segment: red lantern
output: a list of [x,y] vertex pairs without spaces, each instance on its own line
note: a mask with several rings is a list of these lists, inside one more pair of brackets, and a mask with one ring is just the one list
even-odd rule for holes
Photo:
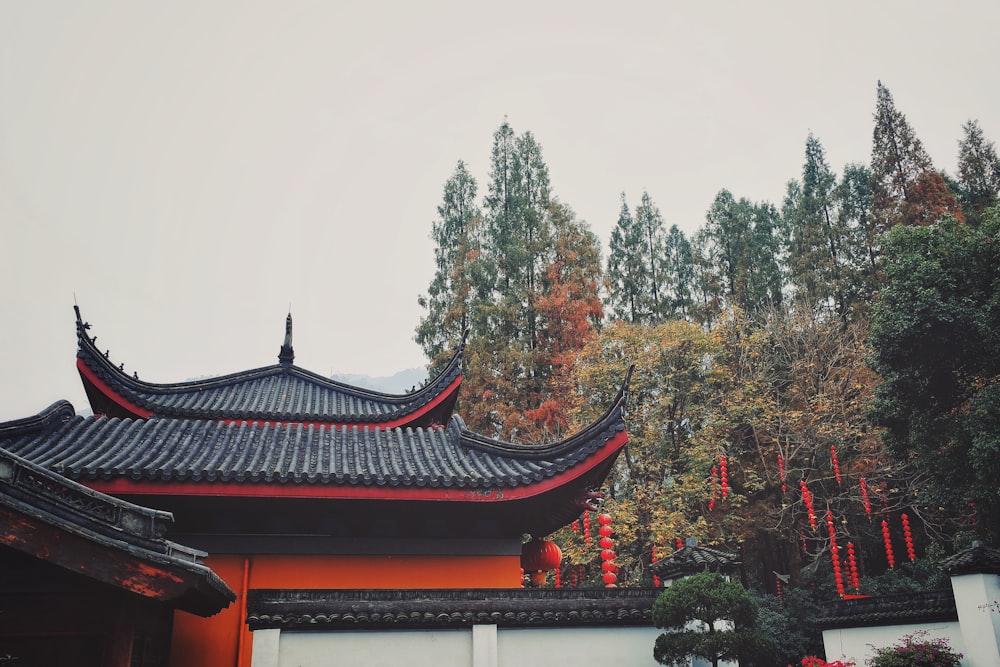
[[835,445],[831,445],[830,449],[831,455],[831,460],[836,480],[838,484],[841,484],[842,480],[840,468],[839,463],[837,456],[837,451]]
[[600,553],[600,557],[604,560],[612,560],[616,557],[616,553],[610,549],[603,549]]
[[817,526],[813,497],[812,493],[809,491],[805,481],[801,479],[800,484],[800,488],[803,501],[806,508],[810,526],[815,531]]
[[679,538],[675,538],[675,544],[676,550],[681,550],[684,546],[684,544],[682,539],[678,537]]
[[598,516],[598,521],[600,525],[605,526],[612,524],[612,519],[611,514],[603,513]]
[[553,542],[536,538],[522,545],[521,566],[525,572],[531,573],[533,582],[537,584],[544,583],[545,577],[545,572],[558,568],[561,561],[561,549]]
[[589,512],[584,512],[583,517],[583,531],[584,543],[585,547],[589,547],[591,543],[591,524]]
[[613,529],[610,525],[604,524],[605,525],[600,525],[599,530],[599,534],[604,537],[610,537],[613,533]]
[[605,572],[602,578],[605,583],[607,588],[615,587],[615,583],[617,580],[617,576],[612,572]]
[[599,541],[599,546],[603,549],[612,549],[614,546],[614,541],[609,537],[602,537]]
[[612,572],[616,571],[616,566],[613,562],[609,560],[604,560],[601,565],[601,569],[605,572]]

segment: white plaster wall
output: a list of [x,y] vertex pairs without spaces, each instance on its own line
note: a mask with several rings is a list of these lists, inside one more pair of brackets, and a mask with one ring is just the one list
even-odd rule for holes
[[[848,628],[823,631],[824,650],[828,661],[841,660],[854,662],[859,667],[863,667],[877,649],[893,645],[905,636],[920,631],[926,631],[926,639],[931,640],[942,637],[948,640],[953,650],[966,654],[966,648],[959,622],[944,622],[924,625],[913,624],[871,627]],[[971,667],[978,667],[964,660],[962,664]]]
[[1000,595],[1000,577],[993,575],[970,574],[952,577],[951,582],[958,609],[958,614],[967,649],[962,651],[965,656],[963,663],[969,667],[1000,667],[1000,612],[996,608]]
[[471,629],[460,630],[394,631],[280,632],[278,667],[402,667],[471,667],[473,658]]
[[650,627],[592,627],[588,628],[501,628],[498,632],[498,667],[662,667],[652,658],[654,639],[663,631]]

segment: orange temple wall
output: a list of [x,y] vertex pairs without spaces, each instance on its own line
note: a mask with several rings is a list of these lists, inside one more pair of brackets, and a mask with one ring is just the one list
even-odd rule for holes
[[519,588],[521,583],[519,555],[448,555],[420,556],[366,555],[362,556],[282,555],[217,555],[206,558],[206,562],[237,594],[237,599],[226,609],[211,618],[203,618],[176,611],[170,661],[171,667],[250,667],[252,636],[245,623],[246,590],[271,588],[304,589],[400,589]]

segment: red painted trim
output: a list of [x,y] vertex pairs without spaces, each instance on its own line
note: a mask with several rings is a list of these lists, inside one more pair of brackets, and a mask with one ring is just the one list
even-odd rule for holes
[[147,418],[152,417],[154,413],[139,407],[118,394],[106,383],[100,378],[87,366],[83,360],[77,357],[77,367],[79,371],[92,386],[124,409],[132,413],[137,417],[142,418]]
[[387,421],[357,422],[309,421],[278,421],[249,419],[219,419],[220,422],[231,425],[245,423],[256,426],[274,426],[285,425],[292,426],[301,425],[307,427],[311,426],[318,427],[352,427],[393,428],[410,424],[430,411],[457,390],[462,381],[461,375],[454,379],[446,389],[435,398],[418,410],[395,419]]
[[346,500],[489,502],[499,502],[521,500],[542,494],[568,484],[586,474],[619,451],[628,441],[627,432],[621,431],[613,437],[588,461],[535,484],[515,488],[457,489],[438,487],[345,486],[319,483],[189,482],[169,482],[139,481],[123,478],[108,481],[86,480],[86,485],[95,490],[113,495],[161,495],[281,498],[317,498]]

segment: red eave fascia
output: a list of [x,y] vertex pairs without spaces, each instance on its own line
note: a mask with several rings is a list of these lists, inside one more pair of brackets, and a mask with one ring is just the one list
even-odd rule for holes
[[154,416],[153,412],[141,408],[120,395],[116,392],[90,369],[82,359],[77,357],[77,367],[82,376],[104,395],[127,411],[139,418],[148,418]]
[[628,434],[623,430],[614,435],[592,458],[568,470],[534,484],[511,488],[496,487],[472,489],[457,489],[442,487],[343,486],[326,483],[272,483],[139,481],[125,478],[110,480],[80,480],[94,490],[113,495],[137,495],[217,497],[310,498],[341,500],[478,502],[498,502],[522,500],[545,493],[572,483],[615,455],[627,442]]

